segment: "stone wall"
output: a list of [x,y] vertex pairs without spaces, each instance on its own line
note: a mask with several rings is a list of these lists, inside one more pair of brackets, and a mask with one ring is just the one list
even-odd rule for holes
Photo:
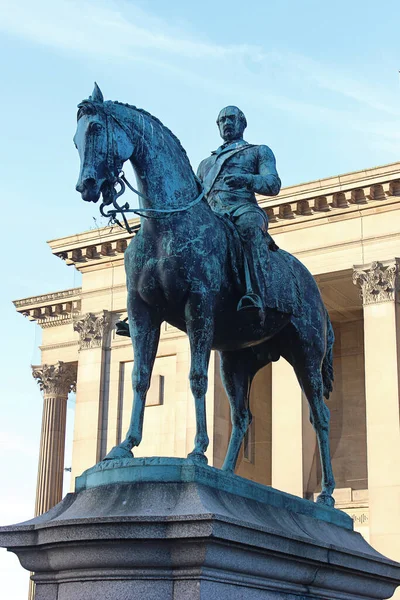
[[253,421],[250,427],[247,453],[243,447],[242,447],[238,463],[238,467],[236,473],[241,476],[267,485],[271,485],[271,465],[272,443],[272,412],[271,389],[271,364],[258,371],[253,383],[250,396],[250,405],[253,416]]

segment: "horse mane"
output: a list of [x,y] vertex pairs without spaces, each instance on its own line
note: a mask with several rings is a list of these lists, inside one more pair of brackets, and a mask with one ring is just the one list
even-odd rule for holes
[[[106,101],[104,103],[109,102],[114,105],[116,105],[129,108],[141,114],[150,118],[154,122],[163,128],[171,137],[175,142],[182,153],[189,167],[194,175],[193,169],[186,151],[179,139],[175,134],[156,117],[147,111],[143,109],[137,107],[128,103],[124,103],[119,101]],[[99,103],[89,99],[82,101],[78,106],[77,121],[86,112],[88,107],[97,109],[101,107],[103,103]]]
[[187,161],[193,173],[192,165],[191,167],[189,158],[186,151],[178,137],[159,119],[144,109],[135,106],[128,103],[124,103],[119,101],[112,101],[114,104],[127,107],[136,111],[152,119],[156,123],[166,130],[172,138],[177,144]]

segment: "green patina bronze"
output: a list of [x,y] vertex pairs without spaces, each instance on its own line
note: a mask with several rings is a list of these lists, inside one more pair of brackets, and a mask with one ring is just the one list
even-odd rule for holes
[[126,185],[120,169],[129,159],[136,173],[142,225],[125,252],[129,326],[125,331],[131,335],[135,358],[132,379],[134,398],[130,427],[123,442],[111,450],[106,459],[112,461],[132,457],[131,449],[141,442],[145,402],[158,345],[161,324],[164,320],[188,334],[191,352],[190,383],[195,402],[197,429],[191,460],[205,465],[208,442],[205,403],[208,364],[212,348],[220,352],[222,378],[231,406],[232,432],[223,470],[233,473],[242,442],[252,417],[249,404],[250,385],[255,375],[264,365],[283,357],[292,365],[310,405],[310,418],[317,434],[322,466],[322,491],[318,499],[320,503],[333,506],[334,481],[329,450],[329,411],[324,400],[332,389],[333,373],[332,364],[333,330],[315,281],[309,272],[297,259],[274,245],[267,232],[268,220],[256,203],[255,192],[276,196],[281,186],[272,151],[266,146],[251,145],[243,140],[245,117],[237,107],[225,107],[217,120],[225,144],[200,164],[197,178],[177,137],[149,112],[129,105],[105,100],[96,84],[92,96],[79,105],[77,132],[74,139],[81,158],[81,168],[77,188],[84,200],[96,202],[102,195],[102,212],[113,217],[129,212],[129,205],[119,206],[116,184]]
[[76,478],[75,493],[94,488],[111,485],[150,483],[195,483],[238,496],[259,502],[268,506],[304,515],[342,527],[349,530],[353,530],[353,519],[345,513],[320,504],[311,503],[307,500],[246,479],[210,466],[199,464],[194,460],[168,457],[152,457],[150,458],[128,458],[111,461],[104,461],[87,470],[80,476]]

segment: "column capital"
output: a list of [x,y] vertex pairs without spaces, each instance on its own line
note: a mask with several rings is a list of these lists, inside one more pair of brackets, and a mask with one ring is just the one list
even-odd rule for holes
[[80,337],[79,344],[79,349],[81,350],[101,347],[110,321],[110,312],[105,310],[101,313],[97,314],[90,312],[86,314],[81,318],[75,321],[73,326],[74,330],[78,332]]
[[375,261],[369,264],[363,265],[355,265],[353,268],[353,284],[360,286],[360,294],[364,305],[376,303],[399,301],[400,281],[400,258],[396,258],[386,261]]
[[45,364],[36,366],[32,366],[32,376],[36,379],[41,391],[43,392],[45,396],[67,396],[70,391],[75,391],[77,371],[76,364],[74,363],[65,363],[61,361],[55,364]]

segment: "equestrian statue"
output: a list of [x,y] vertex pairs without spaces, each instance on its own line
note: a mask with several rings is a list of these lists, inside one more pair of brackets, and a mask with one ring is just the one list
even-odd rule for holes
[[[134,395],[131,422],[125,439],[106,456],[107,460],[132,457],[131,449],[141,443],[145,403],[157,350],[161,324],[165,321],[188,334],[191,352],[190,385],[195,404],[196,432],[193,449],[188,458],[205,464],[208,444],[205,403],[208,366],[212,348],[220,352],[222,380],[231,406],[232,432],[222,470],[234,472],[241,445],[251,420],[249,393],[253,377],[264,366],[283,357],[291,364],[309,404],[311,422],[316,432],[322,465],[322,490],[316,501],[329,506],[334,506],[333,492],[335,484],[331,465],[329,441],[330,414],[324,399],[329,397],[333,383],[332,352],[334,338],[332,326],[314,278],[296,258],[276,246],[269,235],[267,217],[257,204],[255,193],[272,196],[280,192],[280,183],[272,151],[266,146],[249,144],[242,138],[247,119],[237,107],[228,106],[219,113],[217,124],[225,143],[200,164],[197,177],[193,171],[186,153],[177,137],[155,117],[142,109],[115,101],[105,101],[96,83],[92,95],[78,105],[77,129],[74,140],[82,161],[76,189],[85,201],[97,202],[102,195],[101,213],[119,224],[121,216],[126,229],[131,230],[125,214],[134,213],[141,216],[141,226],[125,251],[128,323],[124,330],[132,339],[134,355],[132,382]],[[130,209],[127,203],[121,206],[117,201],[127,186],[138,194],[140,209]],[[137,178],[137,191],[126,179],[121,168],[128,159],[131,163]]]

